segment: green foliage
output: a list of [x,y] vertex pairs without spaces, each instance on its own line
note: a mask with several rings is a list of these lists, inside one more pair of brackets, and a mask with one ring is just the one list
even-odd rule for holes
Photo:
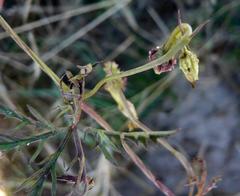
[[80,137],[83,139],[84,143],[85,143],[91,147],[93,147],[98,146],[103,154],[104,154],[105,158],[112,162],[112,163],[116,164],[116,162],[114,158],[114,153],[118,153],[120,152],[118,148],[112,141],[107,134],[109,132],[105,132],[104,130],[92,128],[90,128],[83,132],[80,132]]
[[57,187],[57,183],[56,170],[55,166],[56,165],[52,166],[51,171],[52,185],[51,193],[52,195],[53,196],[57,195],[56,194]]
[[121,150],[123,150],[121,146],[121,137],[124,138],[132,140],[132,141],[140,143],[145,145],[149,140],[151,140],[155,143],[157,139],[161,137],[166,137],[175,134],[176,132],[175,130],[169,131],[162,131],[144,132],[140,131],[124,132],[111,131],[111,132],[100,129],[98,129],[90,127],[83,132],[80,132],[80,136],[86,144],[92,148],[98,146],[108,160],[114,163],[115,163],[114,154],[115,153],[121,153]]
[[24,181],[18,189],[18,191],[24,189],[30,192],[30,195],[41,195],[42,189],[43,189],[43,185],[48,175],[50,174],[52,178],[52,194],[55,195],[56,195],[56,162],[59,157],[64,149],[64,148],[66,144],[70,138],[71,134],[68,131],[64,139],[59,146],[59,147],[56,152],[51,155],[50,155],[47,157],[40,163],[38,164],[42,165],[42,168],[37,171]]
[[44,141],[40,141],[36,150],[32,156],[29,162],[32,163],[35,161],[35,160],[39,155],[44,147]]
[[[8,141],[4,141],[0,143],[0,150],[10,150],[16,148],[16,147],[27,146],[33,143],[38,141],[42,141],[47,139],[58,134],[57,132],[54,132],[50,131],[52,132],[47,132],[39,135],[28,137],[30,138],[19,139],[11,138],[11,140],[8,136]],[[1,138],[3,137],[4,138],[2,135]],[[59,133],[61,133],[60,131]]]
[[105,157],[105,158],[109,160],[115,164],[116,164],[116,161],[115,161],[113,153],[115,152],[119,152],[118,148],[117,147],[109,138],[102,130],[100,130],[97,132],[99,143],[99,147],[103,153]]
[[18,120],[25,124],[32,124],[30,120],[26,117],[20,113],[13,110],[8,107],[0,105],[0,114],[4,115],[7,118],[13,118]]
[[[93,147],[98,146],[106,159],[117,165],[115,154],[120,153],[124,150],[132,160],[155,185],[160,190],[167,195],[173,195],[171,191],[160,182],[126,143],[124,139],[129,139],[133,141],[145,144],[149,141],[157,142],[162,145],[174,155],[180,161],[187,171],[187,173],[191,173],[191,166],[183,155],[172,147],[167,141],[161,138],[174,134],[177,131],[153,131],[140,121],[134,104],[127,99],[124,94],[125,82],[123,78],[130,76],[168,64],[172,59],[179,58],[179,53],[188,46],[194,34],[190,25],[186,23],[180,24],[175,28],[166,41],[163,47],[164,52],[151,61],[141,66],[125,71],[120,70],[115,62],[109,62],[105,63],[106,76],[95,85],[93,89],[86,91],[85,85],[88,74],[92,71],[93,65],[89,64],[85,66],[78,66],[79,72],[76,76],[66,70],[67,82],[64,81],[57,76],[55,72],[51,70],[33,50],[27,46],[0,15],[0,24],[5,30],[28,55],[52,80],[59,88],[62,93],[62,97],[66,102],[68,108],[57,115],[57,119],[62,118],[63,123],[65,115],[71,115],[71,120],[67,127],[61,128],[56,126],[51,122],[45,119],[37,110],[30,106],[27,107],[33,118],[27,117],[4,106],[0,106],[0,113],[9,118],[14,118],[20,121],[21,123],[18,129],[26,125],[30,125],[40,130],[46,130],[43,133],[25,138],[15,138],[10,136],[2,135],[2,141],[0,141],[0,150],[8,151],[14,148],[28,145],[34,142],[39,142],[37,149],[30,159],[31,164],[41,154],[45,141],[50,138],[64,132],[64,136],[60,140],[59,144],[55,152],[48,156],[38,163],[39,168],[31,176],[25,180],[19,188],[19,190],[25,189],[32,195],[41,195],[45,181],[51,176],[51,181],[52,185],[51,194],[53,196],[57,194],[57,161],[61,155],[70,139],[73,137],[75,147],[73,152],[75,156],[70,165],[72,166],[78,161],[78,167],[77,176],[70,179],[74,179],[74,190],[82,189],[78,187],[85,187],[79,194],[84,195],[89,187],[86,169],[85,154],[81,143],[82,141]],[[95,111],[89,107],[83,107],[86,101],[95,95],[99,89],[104,86],[116,102],[119,110],[126,117],[128,128],[124,127],[124,131],[116,131]],[[83,111],[96,121],[103,129],[97,129],[91,126],[88,130],[84,129],[80,132],[81,141],[77,133]],[[120,6],[113,7],[117,10],[126,5],[130,1],[126,1]],[[97,99],[91,99],[97,103]],[[90,65],[91,69],[87,69]]]
[[[24,126],[29,125],[33,125],[39,129],[47,129],[51,130],[51,131],[36,135],[24,138],[20,138],[12,137],[8,135],[1,134],[0,137],[0,142],[1,140],[0,146],[0,150],[8,151],[18,147],[27,146],[35,142],[44,142],[45,140],[62,133],[65,129],[63,128],[59,128],[59,129],[55,127],[50,123],[43,118],[35,109],[30,106],[28,106],[29,110],[33,116],[37,119],[35,120],[34,120],[29,117],[27,117],[16,111],[12,110],[9,108],[5,106],[0,106],[0,113],[6,117],[7,118],[14,118],[20,121],[21,121],[21,127]],[[41,150],[40,146],[39,148],[33,156],[32,159],[34,160]],[[20,128],[18,124],[18,129]],[[41,146],[44,144],[40,145]]]

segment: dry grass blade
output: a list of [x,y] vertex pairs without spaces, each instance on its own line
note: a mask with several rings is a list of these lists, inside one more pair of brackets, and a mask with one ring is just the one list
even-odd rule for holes
[[[126,7],[121,11],[123,14],[126,20],[130,27],[136,31],[137,31],[137,30],[139,27],[135,18],[132,11],[131,10],[128,6]],[[117,3],[118,2],[124,1],[125,0],[113,0]]]
[[105,58],[105,61],[109,61],[114,59],[126,50],[135,40],[136,39],[132,36],[130,36],[126,38],[116,49]]
[[[58,76],[40,59],[37,54],[33,52],[21,39],[8,24],[1,15],[0,18],[0,23],[1,25],[4,29],[13,39],[32,59],[35,63],[37,63],[40,67],[54,82],[57,86],[59,86],[60,80]],[[63,86],[65,89],[67,88],[65,84],[63,84]]]
[[17,109],[16,108],[15,104],[14,104],[9,95],[8,91],[6,87],[2,81],[2,77],[0,74],[0,98],[3,102],[5,104],[10,108],[13,110]]
[[170,32],[164,21],[163,21],[154,9],[155,8],[149,7],[151,8],[147,8],[149,9],[147,10],[149,14],[155,22],[160,30],[163,32],[165,38],[166,37],[168,36]]
[[141,114],[147,106],[155,100],[164,90],[170,86],[172,81],[176,78],[177,72],[178,71],[173,71],[167,76],[169,77],[164,78],[161,80],[159,81],[161,82],[153,91],[148,93],[146,97],[142,100],[137,109],[138,114]]
[[201,29],[211,21],[209,20],[207,20],[205,21],[196,28],[193,32],[191,36],[192,37],[193,37],[200,32]]
[[[112,1],[102,1],[104,2],[96,3],[82,7],[72,10],[64,12],[63,13],[48,17],[32,22],[26,24],[18,27],[14,28],[14,31],[17,33],[21,33],[32,30],[33,29],[44,26],[45,25],[60,21],[66,19],[86,13],[97,10],[105,8],[110,6],[114,4],[114,2]],[[4,32],[2,33],[0,33],[0,40],[8,37],[10,35]]]
[[129,3],[132,1],[130,0],[125,0],[119,3],[109,9],[95,19],[89,23],[73,34],[65,40],[53,48],[48,52],[42,56],[42,59],[46,61],[50,59],[66,48],[77,40],[85,35],[90,31],[96,27],[114,14],[123,8]]
[[20,70],[26,72],[28,72],[27,68],[26,70],[26,65],[25,65],[18,61],[13,59],[12,57],[7,55],[3,53],[0,53],[0,57],[1,61],[8,63],[9,65],[14,67],[15,69]]

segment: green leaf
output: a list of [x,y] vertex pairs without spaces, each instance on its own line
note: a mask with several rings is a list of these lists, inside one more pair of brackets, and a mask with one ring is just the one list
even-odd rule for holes
[[43,185],[45,181],[45,176],[41,176],[41,179],[40,177],[34,186],[31,192],[30,196],[41,196],[42,195]]
[[16,140],[14,139],[18,139],[16,137],[12,137],[7,135],[1,134],[0,135],[0,142],[10,142]]
[[52,160],[54,155],[55,154],[52,154],[46,157],[42,160],[40,162],[36,163],[35,164],[39,166],[42,166],[46,164]]
[[56,169],[54,164],[52,168],[51,166],[51,170],[49,171],[51,171],[52,185],[51,195],[54,196],[56,196],[56,190],[57,184]]
[[100,130],[99,129],[97,133],[99,137],[99,147],[103,153],[106,159],[107,159],[113,163],[116,164],[116,162],[114,158],[114,152],[119,152],[118,148],[115,145],[104,132],[105,131]]
[[146,146],[148,141],[152,140],[154,143],[158,138],[162,137],[166,137],[176,133],[176,130],[164,131],[157,131],[145,132],[141,131],[131,132],[124,132],[110,131],[106,131],[102,129],[98,129],[91,127],[90,128],[83,132],[79,133],[82,140],[88,145],[92,147],[98,145],[101,151],[102,151],[106,158],[114,163],[114,158],[113,156],[114,152],[118,152],[119,154],[120,150],[119,150],[121,147],[117,145],[120,144],[120,138],[121,134],[124,138],[127,138],[137,142],[139,142]]
[[96,131],[83,131],[85,132],[80,131],[79,134],[79,135],[85,144],[89,146],[91,148],[92,148],[96,147],[99,142],[97,139],[97,135]]
[[23,128],[24,127],[30,123],[23,121],[25,122],[22,122],[15,127],[14,130],[19,130]]
[[41,141],[38,145],[37,149],[33,155],[32,156],[30,160],[30,163],[33,163],[38,156],[41,152],[44,146],[44,141]]
[[29,105],[27,105],[29,111],[40,123],[40,127],[44,127],[51,128],[52,130],[53,126],[49,121],[48,121],[35,109],[31,106]]
[[117,152],[119,153],[119,151],[115,144],[114,144],[108,136],[107,133],[109,132],[105,132],[105,130],[93,128],[94,127],[90,127],[90,128],[83,132],[79,132],[79,134],[84,143],[91,147],[98,146],[106,158],[107,159],[113,163],[116,164],[116,163],[114,160],[114,153]]
[[2,142],[0,144],[0,150],[10,150],[20,146],[24,146],[29,145],[34,142],[41,140],[44,140],[49,138],[61,132],[55,132],[49,131],[51,132],[48,132],[38,135],[27,138],[21,139],[17,139],[12,141],[8,141]]
[[172,135],[176,133],[176,130],[172,130],[168,131],[157,131],[145,132],[141,131],[135,132],[124,132],[120,134],[122,135],[126,138],[127,138],[139,141],[140,139],[140,141],[151,140],[155,141],[159,138],[162,137],[166,137]]
[[18,192],[24,189],[28,190],[26,191],[32,190],[32,189],[36,184],[40,176],[41,177],[44,173],[44,168],[42,168],[32,174],[31,176],[24,180],[24,182],[17,188],[16,192]]
[[0,105],[0,114],[4,115],[7,118],[14,118],[20,121],[24,122],[28,124],[32,124],[30,120],[23,115],[18,112],[15,111],[5,106]]

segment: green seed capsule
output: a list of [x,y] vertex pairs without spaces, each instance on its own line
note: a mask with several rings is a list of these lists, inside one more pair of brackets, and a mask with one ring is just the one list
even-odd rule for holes
[[186,35],[190,37],[192,33],[192,27],[187,23],[182,23],[176,27],[172,32],[166,42],[163,47],[163,53],[165,53],[171,49],[177,42],[177,41],[182,38],[181,37]]
[[198,80],[199,66],[199,60],[196,55],[196,54],[191,51],[185,47],[182,52],[179,59],[180,68],[184,74],[186,78],[192,85],[194,87],[197,80]]

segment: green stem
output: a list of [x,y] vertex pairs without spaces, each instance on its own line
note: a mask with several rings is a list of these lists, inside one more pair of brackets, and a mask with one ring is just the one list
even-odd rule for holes
[[181,38],[183,39],[178,40],[176,44],[164,55],[155,60],[141,66],[122,72],[118,74],[114,74],[110,76],[108,76],[99,81],[93,89],[86,93],[85,94],[83,97],[83,99],[87,99],[94,95],[105,83],[116,79],[125,77],[137,74],[151,69],[158,65],[160,65],[168,61],[174,56],[183,48],[189,43],[191,39],[189,36],[190,35],[185,35]]
[[143,132],[122,132],[122,133],[118,131],[114,132],[109,132],[111,133],[106,132],[107,135],[119,136],[122,135],[125,137],[123,138],[129,137],[134,138],[145,137],[143,138],[156,137],[164,137],[172,135],[176,133],[176,130],[171,130],[167,131],[159,131]]
[[[155,67],[156,66],[168,61],[169,60],[174,56],[185,46],[190,42],[191,38],[188,34],[184,34],[168,52],[164,55],[155,60],[152,61],[144,65],[117,74],[106,77],[97,83],[95,87],[84,95],[83,98],[84,100],[87,99],[92,96],[107,82],[116,79],[133,75],[149,70]],[[50,69],[48,65],[43,62],[38,56],[38,55],[31,50],[21,39],[8,24],[1,15],[0,18],[0,24],[5,30],[14,40],[32,59],[55,83],[59,88],[60,84],[60,78]],[[63,90],[65,91],[69,90],[69,88],[63,82]]]

